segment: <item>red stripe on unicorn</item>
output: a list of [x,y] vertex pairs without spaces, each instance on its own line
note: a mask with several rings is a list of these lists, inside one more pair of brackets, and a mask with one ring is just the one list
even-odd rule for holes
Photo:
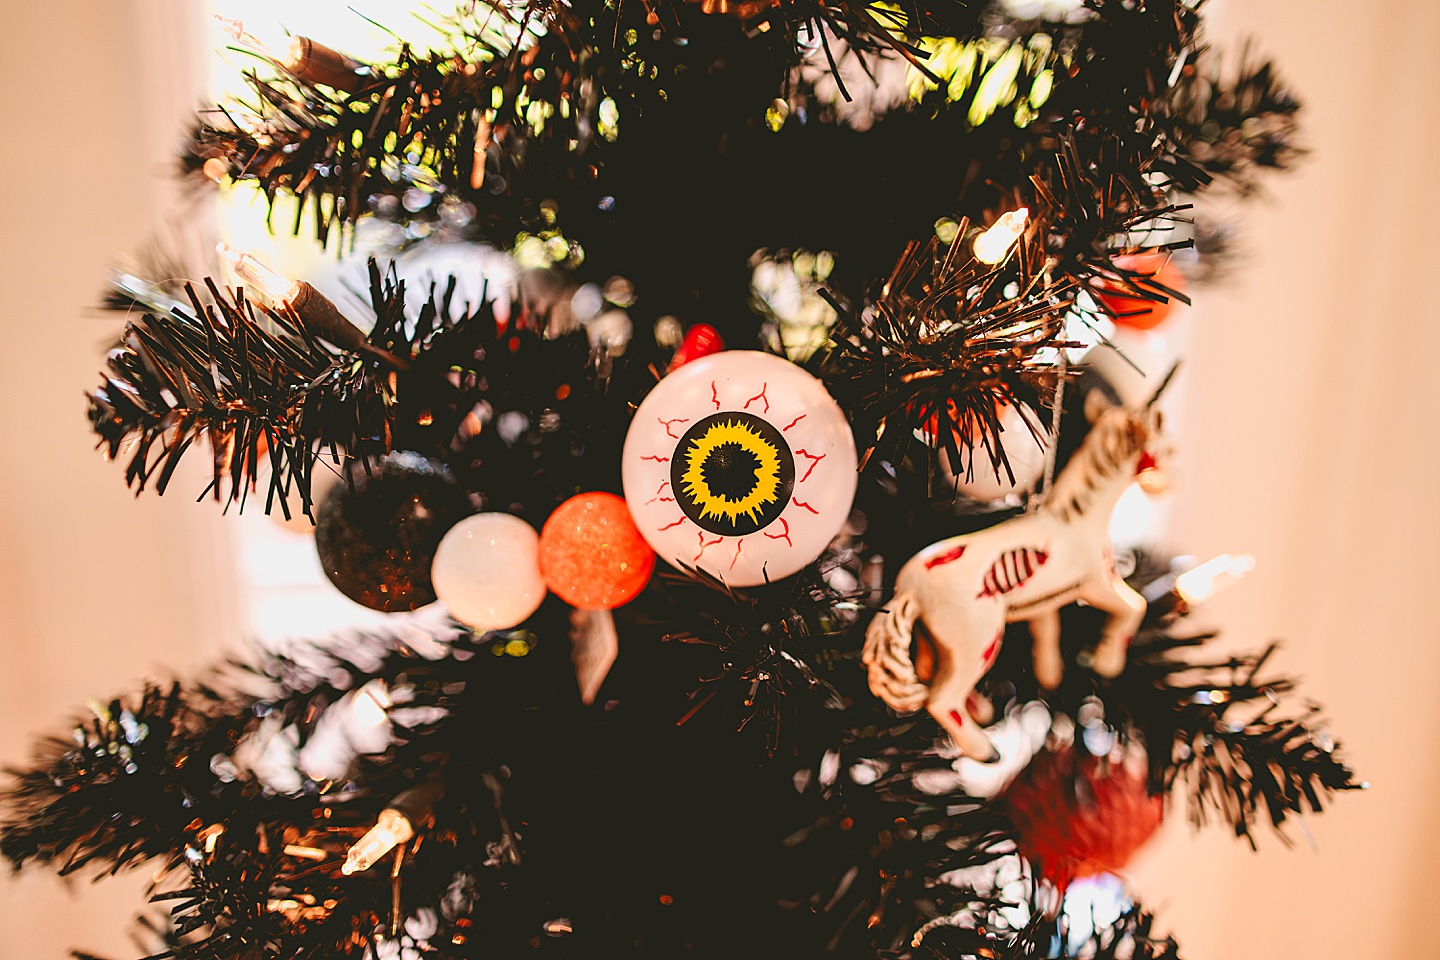
[[[1048,553],[1042,549],[1031,547],[1024,547],[1004,552],[992,565],[983,580],[983,588],[979,596],[985,598],[1009,593],[1023,586],[1048,559]],[[927,561],[927,570],[930,565]]]

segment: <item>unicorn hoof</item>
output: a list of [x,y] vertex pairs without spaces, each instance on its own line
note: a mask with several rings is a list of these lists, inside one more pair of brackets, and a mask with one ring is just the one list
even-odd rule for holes
[[1116,652],[1096,652],[1091,659],[1091,670],[1102,678],[1112,679],[1118,676],[1123,672],[1126,665],[1126,652],[1123,648]]

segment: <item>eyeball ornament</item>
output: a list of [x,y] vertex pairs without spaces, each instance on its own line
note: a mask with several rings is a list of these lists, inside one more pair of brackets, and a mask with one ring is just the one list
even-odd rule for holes
[[818,557],[849,516],[856,488],[856,454],[851,431],[843,412],[816,378],[783,358],[755,351],[725,351],[691,361],[665,377],[638,407],[621,455],[625,499],[642,535],[660,557],[675,565],[698,568],[735,587],[755,586],[787,577]]

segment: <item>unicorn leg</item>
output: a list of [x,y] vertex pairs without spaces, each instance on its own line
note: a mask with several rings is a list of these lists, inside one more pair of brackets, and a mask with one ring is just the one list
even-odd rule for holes
[[1063,661],[1060,648],[1060,611],[1056,609],[1040,613],[1028,621],[1028,626],[1033,639],[1033,651],[1034,673],[1041,687],[1047,690],[1058,688],[1063,676]]
[[993,762],[1000,757],[970,710],[969,701],[976,684],[989,667],[1004,627],[1004,610],[999,604],[987,604],[979,609],[972,608],[964,623],[948,625],[944,633],[932,630],[939,655],[939,668],[930,689],[926,707],[965,755],[983,762]]
[[1112,615],[1093,654],[1092,665],[1097,674],[1107,677],[1117,676],[1124,668],[1129,645],[1144,616],[1147,605],[1145,599],[1114,574],[1109,574],[1081,595],[1083,599],[1092,606]]
[[993,763],[1001,757],[976,720],[969,713],[965,695],[958,698],[932,694],[926,708],[945,730],[962,754],[985,763]]
[[971,693],[966,701],[967,713],[979,724],[986,727],[995,719],[995,708],[992,700],[976,691]]

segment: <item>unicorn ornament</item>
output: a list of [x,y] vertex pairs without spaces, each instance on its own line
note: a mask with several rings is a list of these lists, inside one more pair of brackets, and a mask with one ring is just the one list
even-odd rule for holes
[[[1033,638],[1034,673],[1042,686],[1053,690],[1063,677],[1059,610],[1079,600],[1111,615],[1091,659],[1095,673],[1113,678],[1123,670],[1128,646],[1143,617],[1147,603],[1115,573],[1108,531],[1111,513],[1121,494],[1141,471],[1159,470],[1169,451],[1156,402],[1174,374],[1173,368],[1149,401],[1139,410],[1087,403],[1093,424],[1085,440],[1058,476],[1040,509],[980,531],[939,541],[916,554],[898,573],[893,600],[869,624],[863,656],[872,692],[901,713],[926,707],[965,755],[987,762],[999,757],[967,705],[975,686],[996,659],[1007,622],[1027,621]],[[1096,390],[1086,400],[1102,398]]]

